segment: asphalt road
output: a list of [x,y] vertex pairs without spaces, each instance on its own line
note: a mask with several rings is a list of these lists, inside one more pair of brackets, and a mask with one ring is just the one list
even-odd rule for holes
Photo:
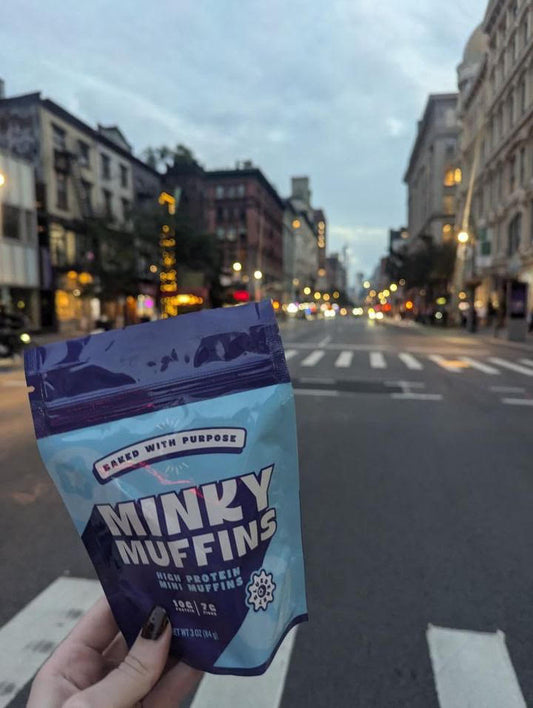
[[[533,416],[533,351],[455,332],[369,323],[351,318],[339,318],[333,321],[289,322],[282,330],[296,392],[301,470],[301,487],[310,623],[299,628],[285,687],[282,708],[396,706],[430,708],[439,706],[426,635],[428,624],[480,632],[504,631],[509,654],[527,705],[533,705],[533,475],[531,431]],[[94,577],[83,548],[37,454],[20,369],[0,370],[0,627],[59,576]],[[24,706],[23,692],[9,706]]]

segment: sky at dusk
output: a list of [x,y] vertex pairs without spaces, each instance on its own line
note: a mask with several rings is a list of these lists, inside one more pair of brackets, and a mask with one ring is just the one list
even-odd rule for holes
[[118,124],[139,155],[146,146],[187,144],[206,168],[234,167],[236,160],[252,159],[283,196],[288,196],[291,176],[309,175],[315,207],[323,207],[328,217],[330,252],[349,246],[352,273],[360,269],[368,275],[385,250],[388,229],[406,223],[405,192],[402,178],[428,93],[456,91],[456,68],[469,35],[484,16],[487,0],[450,0],[445,4],[430,0],[331,0],[327,3],[316,0],[167,0],[152,4],[142,0],[92,0],[88,3],[53,0],[2,0],[0,31],[0,76],[5,80],[7,96],[38,90],[91,124]]

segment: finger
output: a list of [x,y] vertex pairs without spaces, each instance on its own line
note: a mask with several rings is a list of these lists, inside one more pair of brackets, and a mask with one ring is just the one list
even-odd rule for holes
[[[155,607],[151,612],[140,634],[122,663],[101,681],[73,698],[73,706],[84,706],[98,708],[129,708],[145,697],[156,683],[165,667],[172,634],[167,614],[163,608]],[[69,700],[63,708],[69,708]]]
[[103,657],[113,666],[118,666],[124,659],[128,653],[128,646],[121,632],[119,632],[103,653]]
[[203,676],[203,672],[193,668],[182,662],[168,672],[164,676],[143,700],[142,703],[143,708],[178,708],[181,703],[194,688]]
[[93,649],[100,652],[104,650],[114,638],[119,630],[114,618],[110,607],[105,597],[102,597],[82,618],[76,625],[66,639],[65,643],[75,642],[80,643]]

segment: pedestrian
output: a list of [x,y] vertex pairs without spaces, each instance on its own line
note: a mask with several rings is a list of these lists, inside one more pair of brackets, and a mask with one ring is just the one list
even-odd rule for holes
[[499,333],[503,330],[505,324],[506,314],[505,306],[503,302],[500,303],[496,310],[494,330],[494,337],[497,338],[499,337]]
[[167,614],[162,608],[154,606],[130,651],[118,628],[106,599],[102,598],[78,623],[73,630],[42,667],[33,681],[27,708],[84,708],[113,706],[113,708],[179,708],[182,701],[198,682],[202,673],[168,656],[172,633]]

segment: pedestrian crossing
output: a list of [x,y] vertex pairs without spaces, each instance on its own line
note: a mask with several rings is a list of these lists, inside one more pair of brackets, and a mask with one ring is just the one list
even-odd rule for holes
[[[429,624],[426,631],[427,649],[432,668],[435,689],[440,708],[455,708],[466,705],[487,708],[526,708],[520,681],[507,648],[506,636],[502,631],[484,632],[436,626]],[[47,587],[0,629],[0,649],[3,660],[0,666],[0,708],[6,708],[24,692],[41,665],[73,628],[78,621],[102,595],[101,584],[97,580],[67,577],[59,577]],[[285,638],[268,670],[261,676],[245,677],[205,675],[191,699],[190,708],[230,708],[250,705],[250,696],[254,696],[253,702],[254,708],[281,708],[287,678],[291,668],[291,660],[297,634],[294,628]]]
[[285,353],[286,359],[293,366],[300,366],[310,369],[320,365],[353,372],[369,369],[379,371],[400,367],[412,371],[423,371],[432,369],[443,370],[457,376],[469,371],[474,371],[491,377],[510,372],[528,377],[533,377],[533,359],[522,359],[515,361],[498,357],[475,357],[463,355],[450,355],[425,353],[369,351],[338,350],[317,348],[312,350],[306,349],[288,349]]

